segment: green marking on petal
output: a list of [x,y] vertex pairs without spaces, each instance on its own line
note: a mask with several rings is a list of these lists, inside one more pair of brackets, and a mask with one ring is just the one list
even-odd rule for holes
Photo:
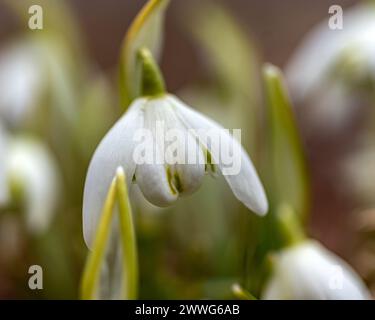
[[205,157],[206,157],[205,171],[214,174],[212,175],[216,175],[217,173],[217,166],[213,163],[212,162],[212,157],[211,153],[208,149],[204,148]]
[[173,176],[174,180],[173,178],[173,183],[178,192],[181,193],[183,192],[183,189],[181,180],[177,172],[175,172]]
[[177,190],[173,182],[174,176],[172,173],[172,170],[170,166],[167,166],[166,169],[167,179],[170,190],[173,195],[179,194],[178,193],[178,188]]

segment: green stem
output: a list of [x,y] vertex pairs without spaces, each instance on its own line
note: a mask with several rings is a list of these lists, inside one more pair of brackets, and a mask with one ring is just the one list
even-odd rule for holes
[[120,220],[120,229],[123,251],[123,263],[124,269],[122,281],[123,281],[123,293],[127,299],[136,299],[138,295],[138,259],[137,254],[136,239],[133,220],[132,212],[129,201],[125,176],[123,169],[119,168],[117,172],[117,196],[119,208]]
[[149,49],[145,48],[140,48],[137,53],[138,62],[141,64],[140,73],[141,71],[140,96],[157,96],[161,95],[165,93],[165,85],[163,77],[159,67],[153,57]]
[[299,221],[298,221],[296,216],[291,207],[287,205],[281,205],[277,211],[277,217],[279,225],[280,230],[285,240],[287,245],[294,245],[299,243],[303,241],[305,237],[304,233]]
[[83,274],[81,286],[81,298],[86,300],[89,299],[94,299],[97,291],[97,286],[100,273],[100,268],[105,252],[106,244],[109,236],[114,209],[116,194],[116,179],[114,179],[111,184],[103,209],[94,241],[92,249],[87,259]]

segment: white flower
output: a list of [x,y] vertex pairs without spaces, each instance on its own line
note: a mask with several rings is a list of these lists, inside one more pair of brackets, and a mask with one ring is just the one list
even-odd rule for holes
[[57,206],[60,183],[57,166],[47,149],[41,144],[34,140],[27,138],[18,138],[8,137],[4,156],[0,160],[0,174],[3,173],[3,176],[0,175],[0,196],[2,192],[7,196],[0,205],[4,205],[4,202],[10,201],[12,196],[15,196],[17,201],[23,201],[22,205],[25,209],[26,216],[25,217],[27,226],[32,233],[39,233],[45,231],[49,225]]
[[[259,214],[264,215],[268,208],[267,200],[261,183],[249,157],[238,142],[228,132],[224,132],[220,125],[187,106],[171,94],[163,94],[159,96],[139,98],[132,103],[128,110],[118,121],[104,138],[98,147],[91,161],[88,171],[84,190],[83,209],[83,229],[86,242],[90,248],[108,189],[118,167],[122,166],[125,170],[128,186],[133,180],[137,183],[145,198],[155,205],[166,206],[172,203],[181,195],[190,194],[199,188],[206,170],[205,158],[207,154],[222,172],[226,168],[220,160],[220,152],[232,146],[240,151],[239,155],[241,164],[239,173],[234,175],[224,175],[235,196],[249,208]],[[158,152],[164,143],[164,139],[157,135],[157,121],[164,122],[166,131],[175,129],[183,133],[188,147],[178,145],[177,149],[184,149],[188,155],[195,152],[199,161],[187,164],[180,159],[174,164],[168,165],[162,161],[162,152]],[[137,164],[133,155],[138,145],[135,141],[134,134],[141,128],[147,129],[153,133],[156,159],[153,163]],[[211,140],[210,145],[206,145],[204,136],[207,131],[216,133],[221,139],[220,143]],[[193,129],[196,134],[191,134]]]
[[340,258],[326,249],[319,243],[313,240],[309,240],[285,249],[275,256],[274,267],[273,273],[263,293],[262,299],[274,300],[278,299],[315,300],[337,300],[346,299],[355,300],[370,299],[370,294],[360,278],[350,266]]
[[12,44],[4,51],[0,54],[0,116],[11,123],[16,123],[28,115],[36,106],[40,96],[41,92],[44,71],[45,67],[42,66],[42,60],[37,50],[30,41],[20,41]]
[[51,37],[44,36],[42,37],[24,37],[10,43],[0,54],[0,118],[13,126],[17,126],[21,125],[30,118],[41,105],[43,105],[46,92],[49,92],[48,98],[52,108],[58,108],[61,113],[67,117],[72,117],[73,109],[72,93],[70,87],[71,79],[67,77],[71,69],[71,65],[70,57],[64,45]]
[[361,5],[349,10],[345,10],[343,19],[344,23],[342,30],[330,30],[326,20],[317,25],[304,39],[288,63],[286,69],[286,76],[293,98],[299,101],[308,101],[313,104],[310,111],[318,124],[322,126],[322,120],[334,127],[343,123],[348,117],[360,96],[359,89],[356,94],[351,89],[364,86],[370,79],[375,79],[375,5]]

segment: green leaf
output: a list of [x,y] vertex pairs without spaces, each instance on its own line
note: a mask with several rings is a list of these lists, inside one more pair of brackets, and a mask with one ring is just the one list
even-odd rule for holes
[[253,156],[256,146],[256,138],[259,121],[259,108],[261,96],[261,90],[259,78],[259,59],[257,50],[251,37],[231,12],[227,8],[216,1],[205,1],[192,10],[186,29],[192,33],[193,38],[197,43],[200,50],[205,56],[205,68],[207,66],[210,86],[199,84],[186,91],[186,99],[194,105],[212,106],[212,110],[201,110],[206,113],[218,116],[219,120],[229,127],[240,127],[243,131],[242,142]]
[[127,190],[125,175],[123,169],[119,167],[109,189],[102,213],[96,233],[92,250],[89,254],[87,259],[82,278],[81,287],[81,299],[95,299],[100,288],[100,272],[105,258],[107,245],[111,230],[115,209],[118,208],[119,216],[119,227],[121,240],[122,258],[121,276],[122,286],[121,297],[125,299],[136,299],[138,294],[138,260],[135,233],[131,208]]
[[136,299],[138,295],[138,259],[136,243],[136,239],[134,227],[132,211],[130,205],[124,172],[121,168],[117,173],[117,195],[120,220],[119,218],[120,226],[120,231],[122,243],[123,260],[125,268],[123,274],[123,294],[128,299]]
[[94,241],[92,250],[87,259],[82,278],[81,287],[81,298],[85,300],[90,299],[94,299],[97,292],[101,265],[105,255],[106,244],[107,244],[110,232],[116,198],[116,177],[112,182],[112,183],[109,189],[97,230]]
[[149,0],[136,17],[128,30],[123,43],[121,56],[120,59],[120,96],[122,106],[126,109],[133,99],[138,98],[140,90],[139,86],[140,80],[140,75],[138,71],[137,60],[137,51],[142,47],[148,48],[156,59],[160,58],[163,39],[163,25],[166,8],[170,0]]
[[259,83],[255,81],[256,74],[258,70],[258,56],[250,35],[245,32],[241,25],[233,15],[224,7],[212,1],[208,1],[203,3],[193,11],[190,21],[188,26],[198,44],[202,49],[207,58],[207,62],[209,66],[215,74],[215,78],[220,82],[223,87],[236,94],[240,93],[254,99],[254,97],[260,89]]
[[281,72],[278,68],[270,64],[266,64],[263,71],[268,105],[267,127],[269,138],[269,151],[268,158],[270,162],[269,170],[268,183],[271,196],[271,201],[274,208],[282,204],[287,204],[303,219],[305,219],[310,207],[310,200],[309,179],[305,157],[301,141],[285,86]]
[[234,296],[240,300],[257,300],[251,293],[241,287],[240,285],[236,283],[237,284],[233,284],[232,289],[232,293],[233,291]]

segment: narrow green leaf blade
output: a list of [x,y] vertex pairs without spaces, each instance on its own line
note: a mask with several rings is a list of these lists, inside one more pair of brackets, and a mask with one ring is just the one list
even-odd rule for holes
[[92,251],[89,253],[84,270],[81,282],[81,299],[94,299],[98,288],[100,270],[105,253],[106,245],[110,232],[116,198],[116,177],[112,183],[109,189],[97,230],[94,241]]
[[139,48],[143,47],[147,47],[156,59],[160,58],[163,39],[163,27],[165,12],[168,4],[171,0],[149,0],[136,17],[130,27],[124,39],[120,61],[120,96],[122,104],[126,109],[133,99],[137,98],[139,94],[139,75],[137,71],[136,55]]
[[310,203],[309,179],[305,157],[299,133],[296,124],[281,72],[278,68],[272,65],[266,64],[263,71],[268,105],[268,115],[267,119],[268,123],[270,152],[268,157],[271,162],[269,180],[274,206],[277,206],[284,203],[290,205],[301,218],[305,219],[309,209]]
[[136,299],[138,295],[138,258],[135,231],[133,220],[133,216],[129,200],[125,176],[123,169],[119,168],[117,171],[117,197],[119,213],[120,231],[122,243],[123,261],[123,275],[122,279],[123,283],[123,294],[126,299]]

